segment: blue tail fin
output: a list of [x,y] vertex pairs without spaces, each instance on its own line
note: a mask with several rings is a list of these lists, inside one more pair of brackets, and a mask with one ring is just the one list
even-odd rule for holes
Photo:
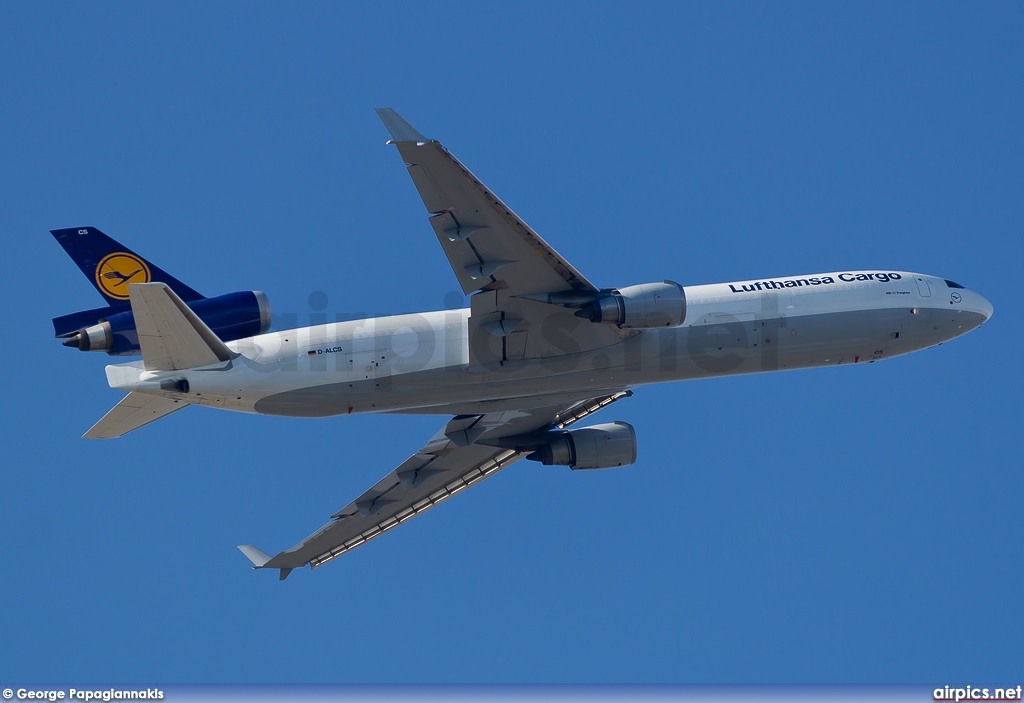
[[201,294],[93,227],[51,230],[51,233],[111,307],[126,305],[128,300],[128,283],[162,282],[172,289],[183,301],[188,302],[205,298]]

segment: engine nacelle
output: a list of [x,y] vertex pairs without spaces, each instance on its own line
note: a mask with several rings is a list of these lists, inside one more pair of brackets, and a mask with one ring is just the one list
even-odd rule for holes
[[685,319],[686,307],[685,293],[682,286],[672,281],[665,281],[661,283],[642,284],[608,291],[576,313],[577,316],[589,319],[593,322],[615,324],[623,328],[642,328],[671,327],[681,325]]
[[[271,328],[271,310],[268,298],[262,291],[243,291],[187,302],[188,307],[223,341],[227,342],[264,333]],[[96,324],[83,328],[63,342],[64,346],[75,347],[82,351],[102,351],[112,355],[138,354],[140,350],[134,317],[130,307],[116,312],[108,308],[95,311],[99,320]],[[113,314],[101,315],[108,311]]]
[[601,469],[632,465],[637,459],[637,446],[634,428],[626,422],[616,421],[561,432],[549,442],[536,449],[528,458],[546,465],[564,465],[576,470]]

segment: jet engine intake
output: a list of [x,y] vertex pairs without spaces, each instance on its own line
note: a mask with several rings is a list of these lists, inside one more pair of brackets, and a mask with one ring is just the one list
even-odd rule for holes
[[637,460],[637,446],[634,428],[628,423],[617,421],[559,432],[547,443],[539,447],[525,458],[547,465],[563,465],[575,470],[584,470],[610,468],[631,465]]
[[609,290],[574,314],[597,323],[615,324],[622,328],[646,328],[681,326],[685,318],[686,306],[685,293],[683,287],[677,283],[667,280],[661,283],[650,283]]

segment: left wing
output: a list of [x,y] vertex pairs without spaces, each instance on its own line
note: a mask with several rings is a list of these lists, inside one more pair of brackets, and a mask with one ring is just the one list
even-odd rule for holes
[[575,311],[603,294],[533,230],[437,141],[427,139],[391,108],[381,108],[376,111],[389,132],[430,215],[430,223],[465,294],[472,293],[469,326],[470,368],[491,367],[515,360],[553,357],[606,347],[636,333],[610,325],[594,324],[575,316]]
[[[455,416],[420,450],[351,503],[330,517],[331,521],[295,546],[272,557],[251,545],[240,545],[239,549],[253,562],[255,568],[279,568],[281,581],[295,568],[308,564],[315,568],[411,519],[529,454],[532,449],[527,438],[551,429],[561,429],[632,393],[622,391],[576,403],[532,410],[498,412],[475,416]],[[521,436],[525,445],[518,444]]]

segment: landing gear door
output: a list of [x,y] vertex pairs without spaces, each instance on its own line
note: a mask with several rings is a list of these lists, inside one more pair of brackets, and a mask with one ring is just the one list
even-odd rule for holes
[[931,295],[930,286],[929,282],[925,277],[921,276],[915,276],[919,292],[922,297],[930,297]]

